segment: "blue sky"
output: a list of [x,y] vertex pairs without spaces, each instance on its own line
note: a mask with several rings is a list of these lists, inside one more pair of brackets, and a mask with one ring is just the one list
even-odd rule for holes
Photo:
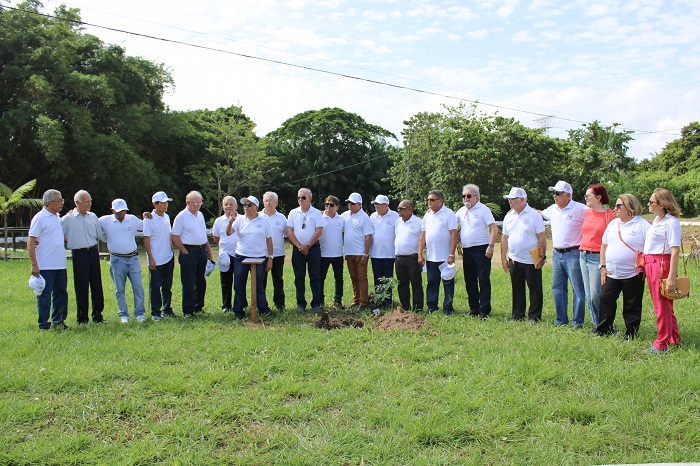
[[72,0],[68,2],[44,0],[49,12],[61,3],[81,9],[83,20],[95,24],[389,83],[439,94],[419,93],[326,74],[89,27],[85,29],[107,42],[123,45],[129,53],[169,65],[177,86],[164,100],[174,110],[225,107],[236,103],[255,121],[262,136],[301,111],[338,106],[400,135],[404,120],[421,111],[441,111],[441,104],[458,105],[458,98],[480,101],[480,111],[514,117],[527,126],[538,127],[542,115],[549,115],[550,135],[564,137],[567,130],[598,118],[605,124],[619,123],[625,128],[639,130],[629,152],[639,160],[663,149],[666,143],[678,137],[683,126],[700,118],[700,3],[696,0],[668,1],[645,0],[615,1],[486,0],[482,1],[306,0],[278,1],[201,0],[197,2],[178,0]]

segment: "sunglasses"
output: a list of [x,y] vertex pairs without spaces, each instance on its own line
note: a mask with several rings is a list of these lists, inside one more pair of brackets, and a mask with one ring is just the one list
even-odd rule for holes
[[556,196],[560,196],[566,193],[558,191],[553,191],[553,195]]
[[348,205],[356,205],[360,203],[358,202],[352,202],[348,201],[347,204]]
[[474,196],[471,194],[463,194],[462,196],[463,200],[464,198],[469,199],[470,199]]
[[623,204],[615,204],[614,208],[618,210],[623,207],[625,207],[625,205]]
[[427,198],[428,203],[429,202],[433,202],[439,200],[436,198]]
[[397,211],[401,211],[406,209],[410,209],[407,207],[399,207],[398,206]]
[[250,203],[246,203],[242,205],[245,207],[250,208],[254,206],[256,204]]
[[334,207],[337,205],[334,203],[327,203],[329,202],[325,203],[325,206],[330,207]]
[[305,196],[298,196],[298,200],[305,200],[308,198]]
[[654,200],[649,200],[648,203],[651,204],[658,204],[658,202]]

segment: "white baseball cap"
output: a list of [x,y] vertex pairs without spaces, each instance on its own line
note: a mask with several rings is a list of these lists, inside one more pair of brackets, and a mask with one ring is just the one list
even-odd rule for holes
[[559,192],[565,192],[571,194],[573,194],[573,190],[570,184],[564,181],[560,180],[554,185],[556,186],[552,187],[549,187],[548,190],[554,192],[554,191]]
[[224,250],[222,248],[219,252],[218,259],[218,266],[220,271],[223,272],[227,272],[230,268],[231,263],[229,254]]
[[111,208],[116,212],[124,211],[125,210],[129,210],[127,206],[127,204],[125,200],[121,199],[116,199],[112,201]]
[[216,263],[210,260],[207,260],[207,263],[205,269],[205,278],[208,278],[211,274],[216,266]]
[[152,197],[152,202],[169,202],[173,200],[173,199],[168,197],[166,193],[164,191],[160,191],[155,193]]
[[44,289],[46,284],[45,279],[41,275],[39,276],[31,275],[28,282],[29,286],[34,292],[37,296],[41,295]]
[[248,202],[255,204],[258,208],[259,206],[259,200],[254,196],[246,196],[248,197],[241,198],[240,201],[241,204],[244,204]]
[[503,196],[504,199],[527,198],[527,196],[526,191],[522,188],[512,187],[508,195]]
[[376,195],[378,196],[374,199],[376,200],[371,201],[371,204],[389,204],[389,198],[385,195]]
[[453,280],[456,274],[456,269],[454,263],[449,265],[446,261],[440,264],[439,268],[441,275],[441,280]]
[[358,193],[354,192],[349,195],[348,199],[345,200],[346,203],[350,202],[355,203],[362,203],[362,196]]

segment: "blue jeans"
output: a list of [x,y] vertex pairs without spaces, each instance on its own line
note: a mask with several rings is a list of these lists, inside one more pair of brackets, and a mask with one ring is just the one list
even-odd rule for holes
[[126,258],[110,255],[110,271],[115,289],[116,298],[119,310],[117,314],[121,317],[128,317],[129,313],[125,293],[126,280],[128,276],[131,283],[134,297],[134,316],[141,316],[145,313],[144,302],[144,291],[142,283],[142,274],[139,257],[137,256]]
[[581,250],[580,257],[580,266],[582,274],[589,314],[594,327],[597,327],[599,323],[600,305],[601,287],[601,273],[598,267],[600,263],[600,253],[585,253]]
[[[395,258],[371,258],[374,280],[374,284],[375,290],[381,283],[379,279],[382,278],[393,278]],[[384,308],[389,309],[393,308],[393,297],[392,299],[393,289],[390,289],[390,293],[389,297],[385,299],[383,304]]]
[[150,276],[150,286],[151,314],[154,316],[160,316],[161,312],[172,313],[172,286],[174,267],[174,255],[169,262],[155,267],[155,270],[149,270]]
[[579,257],[581,252],[578,249],[563,253],[554,250],[552,268],[553,268],[552,283],[552,291],[554,300],[556,315],[555,325],[564,325],[569,323],[568,314],[568,280],[572,285],[574,295],[573,304],[573,317],[572,326],[579,327],[583,326],[585,315],[585,290],[581,270]]
[[[44,329],[50,328],[52,324],[59,324],[65,321],[67,317],[68,298],[67,289],[67,269],[60,269],[58,270],[41,270],[40,273],[45,281],[45,287],[41,295],[37,296],[38,320],[38,324],[39,328]],[[53,303],[53,312],[51,312],[51,306]]]
[[463,270],[470,311],[470,315],[475,315],[488,316],[491,311],[491,284],[490,280],[491,268],[491,259],[485,256],[488,246],[488,244],[464,248],[463,251]]
[[321,254],[320,247],[317,243],[309,249],[306,255],[302,254],[298,249],[294,248],[292,255],[292,263],[295,279],[296,296],[297,306],[306,308],[307,302],[305,296],[306,269],[308,265],[309,280],[312,293],[311,307],[320,306],[323,304],[323,285],[320,278],[321,272]]
[[[246,264],[242,262],[250,257],[237,255],[234,259],[235,263],[234,270],[234,293],[233,312],[237,318],[244,318],[244,308],[247,304],[247,294],[246,289],[248,276],[252,265]],[[269,313],[269,308],[266,297],[265,270],[266,262],[256,265],[256,291],[257,307],[261,314]]]
[[427,274],[426,301],[428,312],[435,312],[438,308],[438,303],[440,282],[442,281],[444,290],[443,311],[446,316],[453,312],[454,280],[442,280],[439,267],[443,262],[436,262],[426,261]]

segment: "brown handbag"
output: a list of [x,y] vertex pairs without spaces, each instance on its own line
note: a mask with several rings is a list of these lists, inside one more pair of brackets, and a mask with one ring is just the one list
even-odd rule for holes
[[635,267],[643,270],[645,266],[644,255],[643,251],[636,250],[627,244],[624,240],[621,235],[620,227],[620,223],[618,223],[618,235],[621,242],[636,254],[635,261]]
[[[676,279],[676,286],[674,290],[670,291],[666,291],[666,283],[667,279],[660,279],[660,294],[666,298],[672,300],[690,297],[689,296],[690,288],[690,283],[686,268],[688,256],[685,256],[683,262],[685,276],[678,276]],[[664,268],[664,260],[662,257],[661,268],[661,276],[663,276]],[[681,252],[684,257],[685,255],[683,251],[682,241],[681,243]],[[665,237],[663,251],[665,251],[666,239]]]

